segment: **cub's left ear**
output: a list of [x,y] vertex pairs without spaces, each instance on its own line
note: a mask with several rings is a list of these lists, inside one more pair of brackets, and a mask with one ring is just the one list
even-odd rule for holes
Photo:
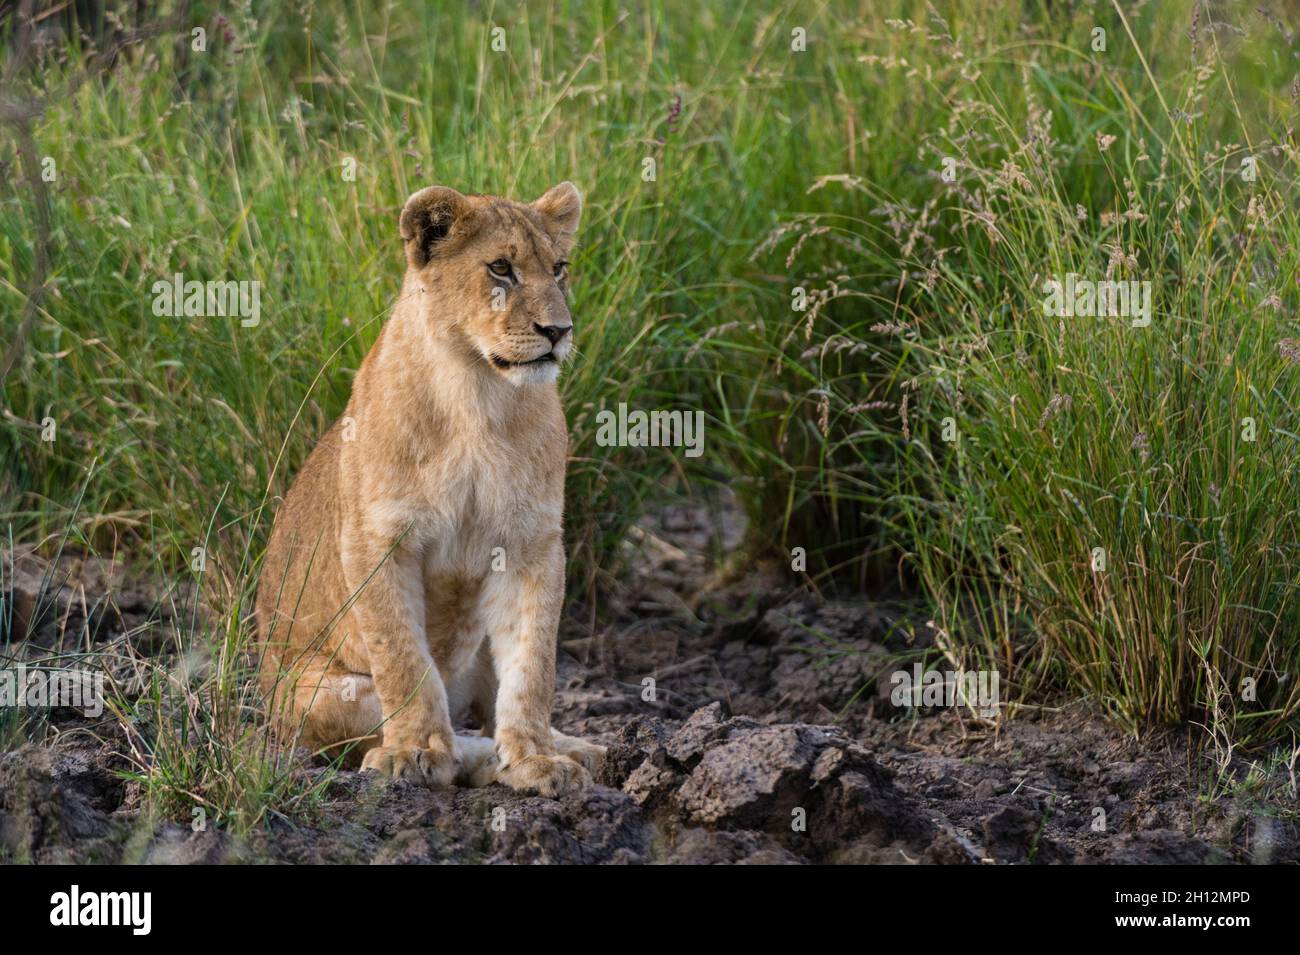
[[573,182],[565,181],[550,189],[531,205],[542,215],[546,223],[547,230],[553,240],[563,248],[568,248],[572,243],[581,216],[582,204],[582,196]]

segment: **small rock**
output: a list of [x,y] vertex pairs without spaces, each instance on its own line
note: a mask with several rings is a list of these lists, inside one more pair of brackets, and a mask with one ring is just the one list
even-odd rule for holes
[[981,821],[984,833],[986,850],[999,862],[1021,862],[1027,860],[1041,825],[1041,816],[1020,806],[1008,805],[985,817]]

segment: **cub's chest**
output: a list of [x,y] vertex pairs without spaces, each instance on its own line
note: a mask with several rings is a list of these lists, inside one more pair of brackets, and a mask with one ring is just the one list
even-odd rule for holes
[[408,526],[407,538],[422,550],[445,551],[449,561],[465,550],[463,557],[477,559],[477,551],[542,534],[559,527],[562,514],[563,475],[553,473],[557,463],[521,455],[507,455],[447,449],[452,452],[414,468],[414,480],[405,487],[394,485],[393,494],[383,505],[384,521],[389,530]]
[[506,428],[465,417],[433,429],[419,419],[402,421],[404,430],[392,440],[365,447],[363,440],[345,448],[345,472],[361,478],[355,498],[366,512],[368,529],[420,560],[429,571],[468,572],[473,576],[488,567],[493,549],[526,550],[537,540],[556,536],[561,525],[567,436],[559,409],[553,421],[544,419],[527,428]]

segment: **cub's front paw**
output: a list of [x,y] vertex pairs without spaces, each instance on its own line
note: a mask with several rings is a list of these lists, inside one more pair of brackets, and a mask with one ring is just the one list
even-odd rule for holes
[[518,761],[498,771],[497,779],[516,791],[533,792],[549,798],[554,798],[567,793],[580,791],[592,785],[592,778],[587,769],[567,756],[535,754]]
[[457,767],[455,755],[430,749],[379,746],[365,753],[362,763],[362,770],[373,770],[390,777],[424,784],[434,789],[449,786],[456,775]]

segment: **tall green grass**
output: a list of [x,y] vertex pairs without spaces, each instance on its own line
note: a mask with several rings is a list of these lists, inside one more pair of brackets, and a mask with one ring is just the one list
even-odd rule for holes
[[[1296,591],[1300,510],[1295,481],[1300,370],[1293,341],[1298,256],[1297,154],[1289,122],[1298,95],[1283,64],[1294,46],[1277,26],[1251,14],[1244,34],[1164,5],[1127,19],[1115,11],[1080,9],[1071,20],[1025,25],[1016,51],[971,8],[891,27],[871,48],[864,96],[901,107],[904,93],[928,123],[894,171],[826,182],[873,204],[869,214],[812,214],[773,235],[772,249],[815,280],[823,307],[810,309],[803,334],[769,347],[780,383],[801,384],[804,395],[777,419],[794,458],[771,498],[788,500],[778,531],[787,546],[815,538],[828,519],[859,534],[838,539],[840,561],[892,563],[932,601],[941,645],[963,665],[996,666],[1023,689],[1049,678],[1081,690],[1130,730],[1191,721],[1225,746],[1267,743],[1286,733],[1299,713]],[[1044,281],[1069,275],[1151,282],[1154,314],[1149,328],[1122,319],[1046,315]],[[1091,30],[1098,24],[1109,33],[1106,51],[1091,50]]]

